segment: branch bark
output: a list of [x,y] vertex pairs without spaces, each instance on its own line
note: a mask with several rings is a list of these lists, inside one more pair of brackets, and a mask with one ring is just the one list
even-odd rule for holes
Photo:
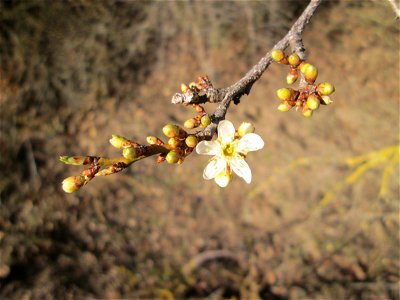
[[[229,87],[216,89],[217,88],[212,88],[207,92],[209,100],[206,102],[220,103],[214,112],[211,117],[212,123],[202,130],[196,133],[199,140],[210,140],[215,133],[219,122],[225,119],[225,115],[233,99],[234,103],[238,103],[241,97],[249,94],[253,85],[262,75],[272,62],[271,52],[277,49],[286,49],[290,44],[292,51],[297,53],[303,61],[306,57],[302,39],[302,34],[306,26],[323,0],[311,0],[310,2],[301,15],[293,25],[287,34],[268,52],[239,80]],[[175,95],[172,102],[175,104],[180,103],[190,104],[193,102],[185,102],[183,97],[180,98]]]

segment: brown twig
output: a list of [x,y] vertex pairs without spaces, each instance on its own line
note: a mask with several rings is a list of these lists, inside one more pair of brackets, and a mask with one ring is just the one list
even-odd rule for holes
[[[248,95],[253,85],[262,75],[272,62],[271,53],[273,50],[280,49],[285,49],[290,45],[293,51],[297,53],[302,60],[305,60],[305,51],[302,40],[302,34],[306,25],[308,24],[322,0],[311,0],[306,8],[301,15],[288,32],[265,56],[260,59],[258,63],[251,68],[241,79],[232,85],[226,88],[221,88],[217,89],[212,87],[207,91],[208,98],[207,102],[220,103],[212,115],[212,123],[196,134],[199,140],[211,140],[216,130],[219,122],[224,119],[232,99],[236,104],[244,94]],[[191,104],[196,102],[186,102],[184,97],[180,97],[175,94],[171,103],[178,104],[178,103]],[[199,103],[197,98],[196,101]]]

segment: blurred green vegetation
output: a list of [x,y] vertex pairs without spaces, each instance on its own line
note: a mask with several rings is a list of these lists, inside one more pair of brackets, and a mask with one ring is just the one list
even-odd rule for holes
[[[329,1],[322,4],[305,33],[304,40],[310,61],[320,69],[319,81],[328,80],[336,85],[333,105],[321,108],[309,121],[292,111],[282,114],[277,111],[276,89],[285,86],[286,68],[273,64],[240,105],[230,107],[228,118],[237,125],[250,120],[267,143],[265,148],[248,158],[254,175],[251,186],[235,179],[225,191],[201,177],[207,159],[192,154],[182,166],[158,165],[150,158],[120,174],[95,180],[77,193],[68,196],[61,191],[61,180],[77,171],[58,162],[58,156],[67,154],[114,155],[108,139],[114,132],[144,142],[147,135],[161,135],[161,127],[170,121],[181,123],[190,117],[193,111],[170,104],[170,99],[182,82],[189,82],[207,73],[216,87],[223,87],[239,79],[287,30],[308,1],[210,1],[206,2],[116,1],[4,1],[0,2],[0,223],[0,297],[7,299],[145,298],[276,299],[322,298],[337,299],[399,299],[399,97],[399,28],[394,13],[385,1]],[[211,112],[215,107],[207,104],[206,109]]]

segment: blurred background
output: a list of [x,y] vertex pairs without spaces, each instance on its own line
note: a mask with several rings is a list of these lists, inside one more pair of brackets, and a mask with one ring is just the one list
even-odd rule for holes
[[[243,120],[253,122],[265,142],[265,149],[250,154],[247,160],[253,171],[253,180],[250,186],[236,176],[225,190],[201,177],[208,157],[192,155],[181,165],[156,164],[153,157],[140,162],[120,174],[96,179],[74,194],[65,194],[61,188],[62,179],[79,173],[81,168],[60,164],[59,155],[94,155],[111,156],[120,154],[107,143],[112,133],[145,142],[146,135],[161,135],[161,127],[169,122],[180,123],[194,115],[192,109],[170,104],[170,99],[181,85],[207,73],[215,87],[225,87],[235,82],[284,35],[309,1],[103,1],[2,1],[0,5],[0,298],[7,299],[157,298],[267,299],[399,299],[399,22],[388,1],[324,1],[304,33],[304,41],[310,62],[320,68],[318,82],[331,81],[336,87],[333,105],[321,107],[310,120],[295,112],[279,113],[275,90],[285,86],[287,68],[274,63],[238,106],[232,105],[226,117],[238,126]],[[206,105],[207,112],[212,112],[216,106]]]

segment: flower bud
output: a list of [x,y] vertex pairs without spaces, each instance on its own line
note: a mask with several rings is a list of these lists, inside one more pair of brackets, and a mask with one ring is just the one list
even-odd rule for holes
[[163,143],[160,139],[154,136],[148,136],[146,139],[149,144],[152,145],[162,145]]
[[84,176],[72,176],[63,180],[62,185],[62,189],[67,193],[72,193],[76,191],[80,188],[82,187],[85,182],[85,180]]
[[189,135],[186,139],[185,142],[188,147],[192,148],[196,147],[196,146],[198,142],[197,137],[193,135]]
[[182,93],[184,93],[189,90],[189,88],[186,84],[182,83],[181,85],[181,89]]
[[305,62],[301,62],[298,67],[298,68],[300,71],[300,72],[304,74],[306,69],[307,69],[310,64]]
[[297,92],[294,90],[290,88],[280,88],[282,89],[278,89],[276,93],[279,99],[283,101],[292,100],[295,98]]
[[207,114],[202,116],[200,121],[202,126],[205,127],[209,125],[210,123],[211,125],[211,119],[209,115]]
[[184,122],[184,127],[190,129],[192,129],[196,127],[196,119],[195,121],[192,117],[192,119],[189,119]]
[[133,144],[129,140],[121,136],[117,135],[112,135],[112,138],[109,140],[110,144],[116,148],[121,149],[128,147],[129,147]]
[[167,154],[166,159],[166,161],[171,164],[173,164],[178,163],[178,162],[181,157],[176,151],[171,151]]
[[284,54],[283,50],[280,49],[272,51],[271,55],[272,59],[276,62],[280,62],[285,58],[285,54]]
[[286,111],[290,110],[290,109],[292,106],[286,102],[281,103],[278,107],[278,110],[282,112],[286,112]]
[[293,66],[298,66],[301,62],[301,60],[297,53],[291,53],[293,54],[289,55],[288,60],[289,64]]
[[312,84],[314,83],[318,75],[318,70],[315,66],[311,65],[309,65],[305,70],[304,74],[305,80],[308,82],[306,83]]
[[294,83],[298,78],[298,73],[296,69],[291,69],[289,73],[286,78],[287,85],[288,83],[289,85]]
[[312,110],[307,110],[303,111],[303,113],[304,117],[309,118],[312,116],[313,112]]
[[174,149],[178,147],[179,146],[181,142],[178,139],[174,138],[170,138],[168,141],[168,145],[172,148]]
[[322,94],[321,99],[322,99],[321,104],[328,105],[332,104],[333,102],[329,96],[323,95]]
[[123,155],[126,159],[131,160],[135,160],[133,159],[137,158],[138,153],[137,149],[133,147],[128,147],[130,148],[124,148],[122,152]]
[[249,133],[253,133],[255,131],[255,127],[250,123],[248,122],[243,122],[239,127],[238,129],[238,133],[239,137],[243,137],[245,135]]
[[314,110],[318,109],[320,105],[320,101],[317,95],[313,94],[312,94],[308,96],[306,104],[307,106],[310,110]]
[[179,126],[171,124],[168,124],[164,126],[162,130],[165,136],[172,138],[173,137],[179,136],[180,132]]
[[317,88],[317,92],[321,95],[325,95],[326,96],[332,94],[335,90],[334,86],[330,83],[329,82],[326,82],[318,84]]

